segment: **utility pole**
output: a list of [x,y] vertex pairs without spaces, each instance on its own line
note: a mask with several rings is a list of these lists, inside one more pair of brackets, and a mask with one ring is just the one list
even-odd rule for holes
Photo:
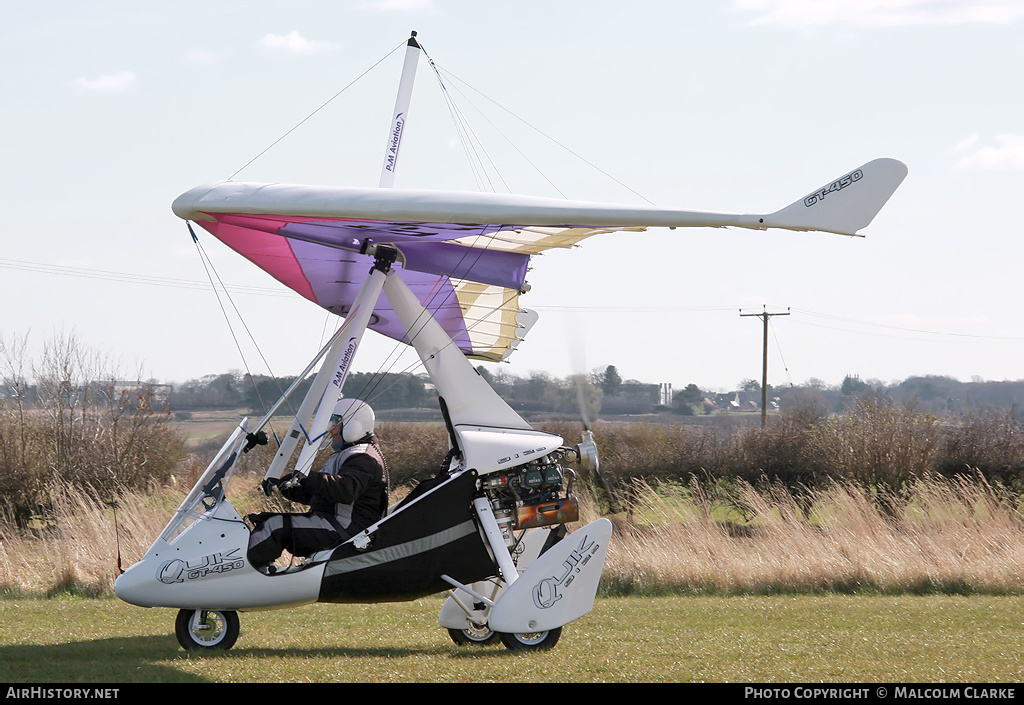
[[788,307],[786,312],[768,313],[765,306],[762,313],[754,314],[744,314],[740,308],[740,317],[757,317],[763,319],[763,351],[762,384],[761,423],[762,428],[766,426],[767,403],[767,381],[768,359],[768,326],[770,317],[782,315],[790,315]]

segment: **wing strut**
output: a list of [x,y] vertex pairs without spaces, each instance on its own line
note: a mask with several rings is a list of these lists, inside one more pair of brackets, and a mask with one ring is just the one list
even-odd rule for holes
[[[336,334],[328,352],[288,431],[266,473],[263,480],[280,478],[300,439],[305,437],[306,441],[296,467],[302,469],[311,462],[318,445],[319,436],[324,432],[335,403],[340,396],[356,352],[368,325],[387,276],[398,253],[390,246],[377,245],[374,252],[376,259],[369,276],[364,283],[345,322]],[[260,427],[269,420],[269,415],[260,422]],[[280,407],[280,400],[274,408]],[[253,433],[260,431],[258,426]]]

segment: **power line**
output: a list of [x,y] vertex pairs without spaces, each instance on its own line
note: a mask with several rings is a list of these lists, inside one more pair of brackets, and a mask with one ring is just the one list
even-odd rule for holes
[[[20,260],[0,259],[0,268],[57,275],[157,286],[202,290],[209,290],[210,282],[163,277],[150,274],[139,274],[50,264]],[[294,296],[293,292],[260,287],[241,285],[220,285],[226,289],[238,293],[273,296]]]
[[[0,258],[0,268],[45,274],[154,286],[209,291],[210,282],[142,274],[51,264],[32,261]],[[849,327],[831,326],[799,320],[800,325],[879,336],[906,337],[898,334],[914,334],[947,339],[951,338],[965,342],[1001,342],[1015,344],[1024,343],[1024,336],[1006,336],[962,333],[874,322],[797,308],[787,309],[808,316],[866,328],[878,328],[879,332],[856,330]],[[724,304],[703,306],[619,306],[605,305],[583,306],[557,305],[532,305],[531,309],[539,311],[583,313],[618,314],[656,313],[661,314],[726,311],[736,309],[735,305]],[[238,294],[292,298],[295,294],[291,291],[256,286],[220,283],[226,290]]]
[[[914,333],[923,335],[958,338],[966,340],[1017,342],[1024,342],[1024,337],[1016,336],[1007,336],[987,335],[942,331],[913,327],[865,321],[829,314],[799,309],[792,310],[806,315],[863,326],[905,333]],[[883,333],[877,333],[874,335],[883,335]]]

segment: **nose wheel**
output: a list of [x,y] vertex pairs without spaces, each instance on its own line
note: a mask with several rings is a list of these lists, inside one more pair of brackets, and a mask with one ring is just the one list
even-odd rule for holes
[[178,642],[185,650],[194,651],[208,649],[226,650],[233,646],[239,634],[239,620],[236,611],[202,610],[193,610],[183,609],[178,612],[175,625],[175,631]]
[[480,646],[494,644],[499,640],[500,636],[498,633],[490,630],[485,626],[472,626],[465,629],[448,629],[449,634],[454,643],[461,646],[466,645],[473,645]]
[[541,651],[553,648],[561,636],[562,628],[558,627],[552,630],[528,633],[500,633],[500,638],[504,646],[513,651]]
[[491,631],[485,626],[462,629],[447,629],[451,638],[459,646],[484,646],[494,644],[500,641],[507,649],[514,651],[541,651],[553,648],[559,640],[562,631],[561,627],[546,631],[527,633],[502,633]]

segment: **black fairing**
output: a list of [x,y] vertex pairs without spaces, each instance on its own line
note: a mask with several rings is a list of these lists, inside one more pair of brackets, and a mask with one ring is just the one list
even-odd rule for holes
[[320,590],[319,602],[355,602],[405,601],[444,591],[452,587],[439,576],[445,574],[460,582],[467,584],[497,575],[496,566],[478,530],[472,504],[475,492],[476,474],[467,472],[440,483],[433,479],[423,483],[381,523],[372,537],[372,546],[361,552],[349,542],[338,547],[328,560]]

